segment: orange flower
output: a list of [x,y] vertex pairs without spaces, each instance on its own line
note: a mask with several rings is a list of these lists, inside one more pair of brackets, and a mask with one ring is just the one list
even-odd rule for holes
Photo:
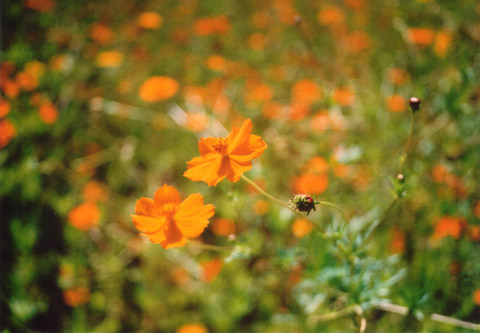
[[354,100],[354,92],[347,88],[337,88],[333,93],[333,100],[341,106],[347,106],[353,104]]
[[210,282],[214,280],[220,272],[223,266],[223,262],[221,258],[215,258],[215,259],[208,261],[202,263],[201,265],[203,269],[201,276],[201,280],[205,282]]
[[474,293],[473,297],[474,299],[475,304],[479,306],[480,306],[480,289],[477,289]]
[[75,288],[64,291],[63,294],[64,300],[66,304],[72,307],[74,307],[88,303],[90,299],[90,292],[88,288],[84,287],[77,287],[79,288]]
[[234,234],[236,230],[236,227],[234,221],[224,218],[217,218],[219,219],[215,219],[211,226],[211,229],[214,234],[218,236],[229,236],[230,234]]
[[258,136],[250,134],[253,126],[251,120],[247,118],[240,128],[234,127],[227,138],[216,138],[210,137],[201,139],[198,146],[201,156],[194,158],[188,162],[188,169],[184,174],[184,176],[194,181],[204,181],[210,186],[215,186],[226,177],[229,181],[237,182],[242,174],[252,168],[251,160],[260,156],[267,147],[267,144]]
[[296,193],[301,193],[320,194],[324,192],[328,186],[328,177],[324,174],[320,174],[306,173],[296,177],[293,181],[293,188]]
[[107,67],[114,68],[119,67],[123,60],[123,54],[117,51],[113,50],[111,51],[106,51],[102,52],[97,55],[96,62],[98,67]]
[[199,19],[194,22],[193,29],[195,34],[200,36],[217,35],[221,35],[227,33],[230,29],[230,23],[228,18],[224,15],[213,17],[207,17]]
[[157,13],[153,12],[144,12],[138,17],[137,21],[137,25],[142,28],[147,29],[158,29],[163,23],[163,17]]
[[9,120],[5,119],[0,121],[0,149],[4,148],[16,135],[17,131],[15,127]]
[[445,217],[440,218],[435,228],[433,238],[435,240],[439,240],[447,236],[451,236],[455,239],[460,238],[462,231],[466,225],[466,221],[463,218],[459,217],[443,216]]
[[0,118],[2,118],[6,116],[9,113],[10,109],[10,103],[2,98],[0,96]]
[[307,219],[301,218],[297,219],[296,219],[292,225],[291,229],[293,234],[298,238],[302,238],[309,234],[311,231],[313,227],[312,223]]
[[213,216],[215,207],[211,204],[204,205],[203,197],[198,193],[190,195],[181,203],[179,192],[173,187],[165,184],[155,192],[153,200],[148,198],[142,198],[138,200],[135,208],[136,214],[131,215],[135,226],[138,230],[143,231],[143,235],[147,236],[153,243],[160,243],[163,248],[168,249],[174,247],[179,247],[185,245],[187,238],[194,238],[200,235],[208,224],[208,219]]
[[176,333],[207,333],[208,331],[204,324],[187,324],[182,326],[177,329]]
[[334,6],[329,6],[319,12],[317,16],[318,21],[322,24],[325,25],[335,25],[343,23],[344,19],[344,15],[342,11],[338,8]]
[[391,83],[398,86],[402,85],[408,81],[409,79],[409,75],[407,71],[401,68],[393,68],[389,70],[388,74],[388,78]]
[[53,0],[28,0],[24,3],[26,7],[40,12],[48,12],[52,10],[55,5],[55,1]]
[[407,103],[405,99],[400,95],[395,94],[387,98],[387,105],[390,111],[395,112],[402,112],[406,109],[407,105]]
[[109,43],[113,40],[114,36],[114,32],[106,25],[101,23],[95,23],[90,26],[89,31],[89,35],[91,39],[98,43],[102,45],[105,45]]
[[39,110],[39,114],[41,118],[46,124],[50,124],[55,123],[58,117],[58,112],[56,107],[52,103],[48,102],[41,106]]
[[307,79],[302,79],[304,80],[297,81],[292,88],[292,97],[293,101],[306,103],[310,105],[311,104],[322,97],[322,92],[320,88],[316,83],[311,80]]
[[95,181],[89,181],[85,186],[83,190],[83,197],[84,197],[86,201],[93,202],[93,203],[98,202],[106,201],[108,197],[108,193],[107,192],[101,184]]
[[433,30],[428,28],[410,28],[407,35],[408,39],[413,43],[418,45],[423,46],[429,45],[433,43],[435,36]]
[[75,207],[69,212],[68,217],[69,222],[75,227],[83,231],[88,230],[97,225],[100,219],[101,215],[100,211],[95,203],[89,202],[84,203],[79,205]]
[[170,77],[162,76],[153,76],[146,80],[141,86],[139,90],[139,94],[141,99],[147,102],[155,102],[167,99],[173,96],[177,93],[179,86],[178,82]]

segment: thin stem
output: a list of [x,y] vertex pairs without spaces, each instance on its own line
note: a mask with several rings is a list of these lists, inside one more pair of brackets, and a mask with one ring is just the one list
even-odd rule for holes
[[[430,316],[430,320],[434,321],[452,325],[458,327],[460,327],[473,330],[480,331],[480,324],[477,324],[460,320],[435,313]],[[385,302],[379,302],[374,304],[373,304],[375,308],[405,316],[409,313],[409,309],[406,307],[398,305]]]
[[409,152],[412,137],[413,133],[414,112],[415,111],[411,110],[410,109],[410,120],[409,133],[407,139],[407,140],[403,149],[401,157],[400,156],[399,173],[403,172],[402,171],[403,165],[405,163],[407,156],[408,150]]
[[349,221],[342,209],[337,205],[333,203],[325,201],[320,201],[319,204],[322,205],[331,207],[335,209],[340,212],[341,215],[345,222],[348,223]]
[[313,322],[319,322],[330,321],[338,319],[349,315],[357,312],[356,306],[354,305],[349,307],[348,307],[338,311],[329,313],[327,314],[315,316],[311,318],[312,323]]
[[297,215],[303,218],[308,220],[313,224],[318,227],[325,237],[325,232],[322,227],[312,220],[307,217],[306,215],[301,213],[302,212],[297,211],[284,202],[276,198],[268,193],[260,187],[254,182],[245,176],[241,174],[241,178],[254,187],[257,191],[265,196],[271,200],[287,208]]
[[196,242],[188,240],[187,242],[190,244],[203,249],[208,250],[217,251],[221,252],[225,251],[227,252],[232,250],[232,248],[230,247],[225,247],[212,245]]

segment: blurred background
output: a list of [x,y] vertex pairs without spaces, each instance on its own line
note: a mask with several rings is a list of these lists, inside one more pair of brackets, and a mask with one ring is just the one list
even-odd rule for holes
[[[193,332],[255,331],[259,332],[359,330],[358,317],[351,315],[328,321],[317,317],[358,303],[365,311],[368,331],[457,331],[462,329],[429,320],[433,312],[478,324],[480,316],[480,5],[477,1],[409,0],[269,1],[148,1],[118,0],[96,1],[6,0],[1,3],[0,107],[1,328],[5,331],[166,331]],[[353,256],[342,254],[339,241],[323,238],[310,223],[264,197],[242,180],[234,184],[224,180],[215,187],[185,179],[186,162],[198,154],[197,142],[200,137],[223,136],[248,117],[254,122],[253,134],[260,135],[269,146],[246,175],[285,203],[297,193],[308,193],[341,206],[349,220],[348,230],[355,241]],[[138,234],[131,221],[137,199],[149,197],[164,183],[177,187],[183,198],[199,191],[217,212],[197,242],[223,247],[220,251],[191,245],[167,251]],[[344,235],[344,222],[335,210],[320,206],[308,216],[332,234]],[[388,302],[409,308],[407,316],[377,309],[377,302]],[[408,102],[411,95],[421,99],[421,109],[412,115]],[[402,152],[409,156],[401,163]]]

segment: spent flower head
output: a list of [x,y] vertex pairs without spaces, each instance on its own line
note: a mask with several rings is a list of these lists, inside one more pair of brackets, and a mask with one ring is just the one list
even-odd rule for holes
[[315,203],[316,204],[320,202],[315,202],[314,198],[310,195],[306,194],[297,194],[293,199],[289,200],[289,205],[291,206],[298,211],[305,212],[306,212],[308,216],[311,211],[312,210],[316,211]]

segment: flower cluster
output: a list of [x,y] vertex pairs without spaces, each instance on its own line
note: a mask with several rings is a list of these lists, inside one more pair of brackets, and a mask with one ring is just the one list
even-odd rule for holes
[[[180,195],[174,187],[165,184],[155,192],[153,200],[148,198],[142,198],[138,200],[135,209],[136,214],[132,215],[133,225],[154,243],[160,243],[162,247],[166,249],[183,246],[189,238],[194,238],[200,235],[209,223],[209,219],[214,215],[215,207],[211,204],[204,205],[203,197],[198,193],[188,196],[184,201],[180,201]],[[266,143],[258,136],[250,134],[253,126],[251,120],[247,119],[240,128],[234,128],[226,138],[202,138],[199,143],[200,157],[196,157],[187,163],[189,168],[183,175],[194,181],[204,181],[210,186],[215,186],[222,180],[226,178],[233,182],[237,182],[242,174],[252,168],[251,160],[260,156],[267,147]]]

